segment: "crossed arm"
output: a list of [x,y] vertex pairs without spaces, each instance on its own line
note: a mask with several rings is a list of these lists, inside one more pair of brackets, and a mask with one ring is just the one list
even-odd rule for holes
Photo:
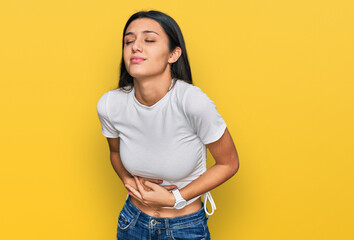
[[[238,171],[239,165],[239,161],[237,151],[231,136],[227,128],[220,139],[212,143],[206,145],[215,160],[215,164],[198,178],[180,190],[182,197],[187,201],[193,198],[211,190],[223,183],[233,176]],[[147,206],[156,206],[160,207],[167,206],[174,207],[175,199],[171,191],[173,189],[177,187],[173,185],[165,186],[160,186],[161,180],[148,179],[136,176],[132,177],[122,164],[119,154],[119,138],[107,138],[109,144],[111,161],[113,167],[127,189],[128,190],[128,194]]]

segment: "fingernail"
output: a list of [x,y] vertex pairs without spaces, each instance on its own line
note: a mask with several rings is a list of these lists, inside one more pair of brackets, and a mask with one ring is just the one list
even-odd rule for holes
[[142,179],[142,183],[146,182],[144,181],[146,180]]

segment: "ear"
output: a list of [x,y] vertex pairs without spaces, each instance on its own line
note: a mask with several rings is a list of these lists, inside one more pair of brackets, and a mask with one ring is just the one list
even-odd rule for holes
[[168,58],[168,62],[172,64],[173,63],[177,61],[181,55],[182,53],[182,49],[180,47],[176,47],[172,52],[170,55],[169,60]]

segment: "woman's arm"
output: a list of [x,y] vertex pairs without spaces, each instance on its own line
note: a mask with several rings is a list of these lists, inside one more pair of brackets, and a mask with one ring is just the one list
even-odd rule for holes
[[[215,165],[210,168],[202,175],[180,190],[182,197],[187,201],[193,198],[211,190],[223,183],[233,176],[238,171],[239,165],[239,161],[237,151],[231,136],[227,128],[226,128],[224,133],[220,139],[207,145],[207,147],[216,161]],[[175,198],[171,192],[161,189],[161,187],[155,184],[146,181],[142,185],[143,181],[140,182],[136,179],[138,190],[132,189],[128,184],[127,189],[130,190],[131,195],[145,205],[152,206],[174,206]],[[147,186],[153,190],[151,191],[146,191],[143,189],[143,185]]]
[[223,183],[236,174],[239,168],[239,160],[236,148],[233,141],[231,136],[227,128],[219,140],[212,143],[206,145],[216,162],[216,163],[203,174],[198,178],[179,191],[184,199],[189,200],[195,197],[211,190]]
[[[121,161],[120,156],[120,138],[107,138],[108,143],[109,145],[110,153],[110,157],[111,163],[115,171],[123,183],[124,184],[128,182],[129,182],[129,178],[132,179],[132,177],[130,173],[125,169]],[[130,183],[134,185],[132,186],[136,188],[135,183],[131,182]]]

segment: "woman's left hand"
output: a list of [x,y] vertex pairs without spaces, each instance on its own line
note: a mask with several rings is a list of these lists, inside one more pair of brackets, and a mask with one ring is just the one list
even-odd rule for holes
[[[173,207],[175,203],[175,198],[172,192],[157,184],[141,179],[134,175],[134,179],[136,183],[138,190],[136,190],[131,186],[129,184],[125,184],[125,187],[129,190],[128,194],[143,204],[143,205],[153,207]],[[146,186],[152,190],[150,191],[146,191],[143,186],[142,183]]]

